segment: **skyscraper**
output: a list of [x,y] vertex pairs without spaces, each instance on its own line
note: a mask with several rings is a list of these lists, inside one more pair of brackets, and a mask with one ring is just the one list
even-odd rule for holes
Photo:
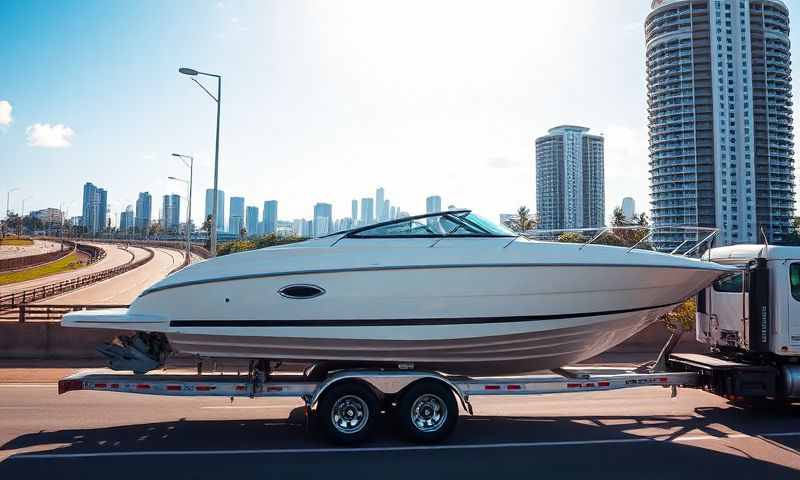
[[361,199],[361,223],[364,225],[368,225],[374,223],[374,201],[372,198],[366,197]]
[[276,233],[277,229],[276,229],[278,217],[278,201],[274,200],[264,202],[263,213],[263,233],[268,235]]
[[119,230],[122,232],[128,232],[133,229],[135,225],[133,205],[128,205],[124,211],[120,215],[120,219]]
[[351,213],[352,221],[354,226],[358,224],[358,201],[357,199],[353,199],[351,203]]
[[239,236],[240,230],[244,227],[245,203],[245,199],[242,197],[230,197],[230,207],[229,211],[230,215],[228,225],[228,232]]
[[107,220],[107,191],[88,182],[84,185],[83,194],[82,225],[86,227],[88,232],[94,234],[102,231],[106,228]]
[[146,234],[150,226],[152,215],[152,196],[147,192],[140,192],[136,203],[135,224],[138,231]]
[[624,218],[630,220],[634,218],[635,212],[635,202],[633,198],[629,197],[625,197],[622,201],[621,208],[623,212]]
[[385,220],[386,214],[384,211],[385,201],[384,195],[384,190],[381,186],[376,189],[375,201],[376,215],[376,221],[380,222]]
[[602,136],[588,134],[589,128],[569,125],[562,125],[549,130],[547,135],[536,139],[536,195],[537,213],[540,219],[539,228],[547,229],[592,228],[604,226],[604,140]]
[[332,205],[325,203],[318,203],[314,206],[313,229],[313,236],[316,237],[322,236],[332,232],[333,226]]
[[426,198],[426,213],[436,213],[442,211],[441,205],[442,201],[440,196],[430,196]]
[[[645,21],[650,159],[650,187],[652,220],[656,226],[689,225],[720,228],[718,244],[759,243],[762,228],[770,241],[779,241],[789,232],[794,210],[794,176],[789,23],[789,11],[781,0],[673,0],[655,2]],[[689,238],[684,234],[657,233],[653,239],[658,249],[670,248]]]
[[162,208],[163,216],[163,227],[165,231],[177,233],[179,231],[180,221],[180,196],[176,194],[163,195],[163,204]]
[[[225,195],[223,190],[218,190],[217,199],[217,212],[216,225],[217,231],[225,231],[225,218],[224,199]],[[205,217],[202,222],[211,215],[213,211],[213,199],[214,189],[206,189],[205,210]]]
[[258,207],[254,206],[248,206],[246,209],[246,228],[248,236],[253,236],[259,234],[259,211]]

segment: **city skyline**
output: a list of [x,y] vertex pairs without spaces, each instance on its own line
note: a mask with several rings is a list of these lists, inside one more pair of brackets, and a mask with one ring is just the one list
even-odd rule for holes
[[[406,54],[394,40],[392,16],[405,19],[410,13],[390,4],[358,4],[336,8],[308,4],[248,3],[221,8],[209,1],[191,15],[211,32],[188,43],[187,27],[173,28],[187,12],[175,5],[162,6],[164,18],[128,31],[129,56],[103,56],[121,45],[112,33],[126,18],[118,10],[138,15],[154,4],[127,4],[121,9],[97,3],[84,4],[104,22],[72,17],[64,4],[39,12],[23,3],[0,5],[0,13],[19,26],[17,38],[34,49],[52,49],[55,55],[90,45],[97,63],[61,64],[58,82],[40,73],[42,68],[11,45],[0,46],[0,52],[14,64],[0,98],[8,113],[0,127],[0,164],[12,174],[0,179],[0,192],[21,188],[11,196],[11,210],[20,211],[22,199],[31,196],[26,211],[65,205],[71,216],[80,211],[81,198],[75,187],[86,181],[76,163],[94,172],[90,178],[110,191],[109,207],[116,216],[144,190],[158,198],[182,189],[168,181],[167,176],[185,177],[185,168],[169,158],[176,149],[196,155],[193,217],[198,225],[203,213],[203,191],[212,184],[213,112],[176,68],[184,65],[222,72],[233,89],[223,105],[220,188],[260,203],[267,197],[280,200],[283,219],[307,218],[316,201],[333,202],[333,212],[348,212],[350,199],[373,194],[367,185],[379,185],[393,193],[392,200],[413,214],[423,212],[422,200],[433,191],[493,219],[524,204],[535,211],[533,138],[553,124],[572,122],[589,125],[606,137],[606,214],[626,196],[633,197],[642,211],[649,211],[644,26],[651,2],[611,1],[596,2],[559,2],[553,5],[514,3],[488,12],[466,1],[457,4],[463,20],[454,27],[452,46],[437,37],[435,23],[451,9],[445,4],[435,6]],[[310,67],[298,63],[296,48],[307,50],[310,64],[329,65],[331,52],[323,45],[331,45],[347,63],[316,77],[308,103],[297,100],[309,90],[292,86],[293,78],[306,78]],[[434,67],[437,78],[407,77],[409,102],[382,79],[391,73],[415,70],[414,65]],[[547,43],[566,23],[592,36],[595,48],[586,50],[584,39],[565,39],[556,53]],[[262,60],[226,54],[237,44],[270,44],[265,56],[283,75],[278,75]],[[274,33],[285,41],[279,49],[253,26],[279,15],[288,23]],[[506,28],[497,35],[471,40],[468,34],[488,22],[504,22]],[[357,69],[358,58],[370,59],[376,70],[355,80],[343,73]],[[299,32],[313,18],[325,18],[329,26],[305,39]],[[40,179],[52,174],[62,180],[46,191],[37,191]],[[436,67],[437,51],[454,49],[446,68]],[[363,103],[362,95],[381,104],[380,117]],[[81,86],[80,71],[95,78],[92,90]],[[57,22],[66,22],[82,35],[70,38]],[[54,102],[39,90],[62,94],[67,102]],[[369,32],[376,45],[363,45],[355,40]],[[270,111],[268,120],[252,121],[257,111]],[[119,103],[112,113],[101,107],[112,98]],[[347,16],[353,17],[352,32],[343,29]],[[322,105],[327,113],[307,122]],[[487,67],[474,71],[475,57]],[[796,45],[800,43],[796,28],[790,35]],[[557,66],[540,75],[542,64]],[[146,78],[132,74],[137,71],[152,71]],[[294,38],[301,45],[284,51]],[[465,75],[473,80],[466,86],[461,80]],[[798,3],[790,2],[792,16]],[[26,78],[41,79],[30,85]]]

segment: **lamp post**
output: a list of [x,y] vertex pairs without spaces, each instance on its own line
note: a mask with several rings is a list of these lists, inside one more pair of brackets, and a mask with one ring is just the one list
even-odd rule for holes
[[186,180],[177,178],[172,176],[168,177],[170,179],[187,183],[188,187],[187,216],[186,228],[187,240],[187,244],[186,248],[187,254],[187,258],[191,258],[191,216],[193,173],[193,157],[188,155],[184,155],[173,153],[172,156],[180,158],[189,169],[190,174],[188,183]]
[[15,191],[19,190],[20,189],[15,187],[7,191],[7,200],[6,217],[8,217],[10,213],[10,195]]
[[211,258],[216,256],[217,233],[217,219],[218,211],[217,207],[218,195],[218,176],[219,144],[220,122],[221,94],[221,75],[213,74],[182,67],[178,71],[184,75],[193,76],[202,75],[216,78],[218,85],[216,97],[209,92],[203,85],[194,78],[191,79],[196,83],[216,102],[217,106],[216,136],[215,151],[213,193],[212,216],[212,226],[209,240],[210,254]]

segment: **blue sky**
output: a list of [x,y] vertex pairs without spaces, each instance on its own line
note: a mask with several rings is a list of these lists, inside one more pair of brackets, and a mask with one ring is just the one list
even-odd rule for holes
[[[638,209],[646,208],[648,196],[643,25],[650,0],[565,0],[557,2],[291,1],[268,2],[134,1],[0,1],[6,41],[0,44],[0,102],[10,103],[12,122],[0,128],[0,203],[5,209],[5,191],[16,187],[10,208],[18,211],[26,197],[26,210],[64,205],[72,216],[79,213],[83,182],[90,181],[107,189],[112,213],[116,214],[146,189],[159,200],[164,193],[184,193],[184,185],[167,180],[167,176],[186,176],[185,168],[169,154],[175,152],[197,155],[193,217],[202,216],[205,188],[211,187],[215,104],[177,68],[183,65],[224,75],[219,188],[261,208],[265,200],[278,199],[280,219],[310,218],[314,202],[332,202],[335,216],[349,216],[351,199],[374,195],[375,187],[383,186],[389,199],[411,213],[423,211],[426,195],[440,194],[444,203],[472,208],[494,218],[523,204],[535,208],[533,139],[554,126],[566,123],[583,125],[606,136],[607,215],[627,195],[635,197]],[[789,0],[793,20],[800,0]],[[800,45],[796,24],[792,43]]]

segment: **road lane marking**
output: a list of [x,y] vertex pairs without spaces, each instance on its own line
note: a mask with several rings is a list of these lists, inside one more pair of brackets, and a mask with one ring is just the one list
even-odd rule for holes
[[707,435],[701,435],[672,439],[643,438],[566,441],[522,442],[479,444],[437,445],[333,448],[294,448],[272,449],[223,450],[149,451],[102,452],[86,453],[42,454],[19,454],[11,456],[8,460],[33,459],[54,459],[106,457],[154,456],[236,455],[261,454],[344,453],[377,453],[403,451],[416,451],[515,448],[603,445],[616,444],[637,444],[690,443],[704,441],[713,441],[742,438],[779,437],[800,436],[800,432],[781,432],[750,435],[746,434],[734,434],[717,436]]

